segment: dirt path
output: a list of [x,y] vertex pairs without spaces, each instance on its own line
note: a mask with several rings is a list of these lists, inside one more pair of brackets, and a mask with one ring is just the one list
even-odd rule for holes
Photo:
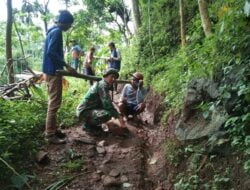
[[68,141],[66,145],[45,145],[42,150],[47,153],[49,159],[45,160],[43,164],[37,164],[34,171],[37,176],[37,183],[33,185],[38,189],[44,189],[50,185],[61,182],[66,182],[61,189],[80,190],[121,190],[125,189],[132,190],[168,190],[172,189],[171,185],[166,182],[168,170],[165,161],[161,145],[165,138],[166,133],[165,128],[155,125],[150,125],[140,121],[128,121],[127,126],[128,130],[125,136],[118,128],[112,129],[108,136],[102,137],[96,137],[90,136],[78,126],[70,128],[64,131],[67,135]]

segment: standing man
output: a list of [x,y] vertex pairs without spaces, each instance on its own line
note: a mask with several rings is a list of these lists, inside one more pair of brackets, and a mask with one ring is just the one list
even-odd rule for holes
[[[95,51],[95,47],[91,47],[87,53],[84,61],[84,73],[87,75],[95,76],[93,75],[95,75],[95,71],[93,67],[94,55]],[[93,81],[90,80],[90,85],[93,85]]]
[[122,117],[121,116],[118,112],[113,105],[109,92],[110,89],[112,89],[113,84],[119,76],[118,70],[111,68],[104,73],[103,78],[102,80],[97,82],[90,88],[80,104],[78,105],[77,110],[77,115],[79,118],[83,123],[83,129],[90,133],[95,134],[102,132],[101,124],[108,122],[112,117],[117,118],[119,119],[120,125],[121,127],[125,127],[125,124]]
[[80,66],[79,63],[80,57],[83,53],[82,49],[80,47],[77,43],[76,40],[71,40],[72,45],[71,52],[72,59],[71,66],[77,71]]
[[[109,68],[111,68],[116,69],[119,73],[121,66],[121,56],[120,52],[115,46],[114,42],[110,42],[108,45],[110,49],[111,53],[110,58],[107,60],[109,64]],[[117,83],[114,83],[114,89],[117,93]]]
[[63,43],[63,39],[62,32],[68,30],[71,26],[74,20],[72,15],[68,10],[64,10],[60,12],[58,19],[55,21],[55,26],[48,30],[45,43],[43,62],[43,72],[45,75],[45,79],[47,83],[48,89],[48,94],[49,98],[48,105],[47,116],[46,120],[45,139],[50,143],[57,144],[61,144],[67,142],[62,137],[63,137],[62,133],[58,129],[56,119],[57,112],[61,104],[62,98],[62,76],[56,75],[56,70],[62,70],[65,66],[67,70],[71,72],[77,72],[64,61]]

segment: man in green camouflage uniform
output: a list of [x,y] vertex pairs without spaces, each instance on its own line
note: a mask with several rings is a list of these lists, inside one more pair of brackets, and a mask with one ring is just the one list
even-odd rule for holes
[[101,124],[106,122],[110,120],[112,117],[117,118],[119,118],[122,127],[124,123],[121,116],[114,107],[110,96],[109,92],[112,88],[113,84],[119,76],[119,74],[117,70],[112,68],[107,70],[103,76],[103,78],[101,81],[97,82],[89,89],[87,93],[84,97],[80,104],[77,108],[77,116],[79,117],[80,121],[83,121],[83,126],[87,131],[91,132],[94,130],[100,130],[101,128]]

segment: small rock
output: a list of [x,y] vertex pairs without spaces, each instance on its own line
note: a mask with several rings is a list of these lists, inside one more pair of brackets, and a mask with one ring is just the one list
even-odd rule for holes
[[120,173],[118,170],[114,169],[112,169],[109,174],[109,175],[113,177],[117,177],[121,174]]
[[39,151],[36,155],[36,160],[39,164],[40,163],[44,162],[49,159],[48,154],[48,152],[43,151]]
[[101,173],[106,173],[110,170],[102,164],[99,166],[99,170],[103,172]]
[[88,149],[87,153],[86,153],[89,158],[91,158],[95,156],[96,154],[96,150],[95,146],[90,146]]
[[149,160],[149,164],[152,165],[156,164],[157,161],[156,158],[152,158]]
[[127,176],[123,175],[121,177],[121,182],[124,183],[128,181],[128,180]]
[[127,183],[123,183],[123,187],[126,188],[132,187],[133,185],[134,184]]
[[154,190],[165,190],[161,187],[158,187]]
[[99,174],[97,173],[93,173],[92,176],[93,181],[97,182],[101,180],[101,178]]
[[108,186],[117,186],[121,184],[116,178],[109,176],[104,176],[103,179],[103,185],[107,187]]
[[104,164],[104,165],[110,162],[110,160],[108,159],[105,160],[101,163]]
[[98,147],[100,146],[96,147],[97,152],[100,154],[105,154],[106,152],[105,148],[103,147]]
[[101,147],[105,146],[106,145],[106,141],[104,140],[103,140],[99,142],[98,143],[97,145]]
[[124,154],[128,153],[129,151],[129,149],[123,149],[120,151]]
[[117,156],[121,159],[123,159],[127,156],[125,154],[121,154]]
[[104,173],[100,170],[97,170],[96,173],[99,174]]

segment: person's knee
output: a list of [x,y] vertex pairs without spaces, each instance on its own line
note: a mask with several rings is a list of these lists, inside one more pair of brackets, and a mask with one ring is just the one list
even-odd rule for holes
[[119,109],[123,109],[125,105],[125,103],[124,102],[120,102],[119,101],[118,106]]

